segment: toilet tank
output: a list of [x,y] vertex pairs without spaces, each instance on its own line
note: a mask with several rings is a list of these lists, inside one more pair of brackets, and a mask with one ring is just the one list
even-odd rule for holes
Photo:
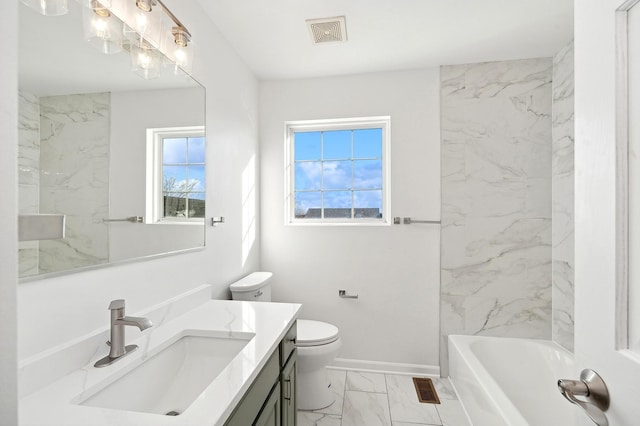
[[273,274],[270,272],[254,272],[235,282],[230,285],[233,300],[260,301],[271,302],[271,281]]

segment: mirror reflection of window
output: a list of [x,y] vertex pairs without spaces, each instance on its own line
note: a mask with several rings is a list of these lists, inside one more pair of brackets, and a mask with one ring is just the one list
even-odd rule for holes
[[204,136],[185,136],[183,137],[172,137],[163,139],[162,189],[163,193],[163,217],[196,218],[204,218],[205,212],[205,163]]
[[148,166],[153,170],[148,175],[147,192],[148,216],[150,211],[151,216],[147,223],[180,223],[193,222],[202,223],[205,216],[205,140],[204,129],[201,125],[191,127],[181,127],[148,129]]

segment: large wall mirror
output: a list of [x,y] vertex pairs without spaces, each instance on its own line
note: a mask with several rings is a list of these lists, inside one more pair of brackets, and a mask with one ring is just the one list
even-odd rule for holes
[[127,49],[111,54],[104,54],[86,41],[83,31],[83,6],[74,1],[68,1],[69,13],[62,16],[44,16],[21,4],[19,14],[19,214],[64,214],[66,219],[64,238],[19,243],[19,273],[23,281],[127,261],[204,247],[205,90],[192,78],[167,66],[158,78],[146,79],[133,72],[130,55]]

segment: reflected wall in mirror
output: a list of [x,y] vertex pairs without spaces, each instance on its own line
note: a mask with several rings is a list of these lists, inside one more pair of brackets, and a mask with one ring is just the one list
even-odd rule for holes
[[[153,194],[148,181],[154,177],[147,168],[148,149],[153,145],[147,142],[147,129],[191,129],[204,136],[204,89],[194,80],[170,66],[156,79],[146,80],[132,72],[129,54],[126,50],[112,55],[103,54],[84,40],[82,24],[82,5],[69,1],[69,14],[46,18],[21,4],[19,27],[19,213],[57,213],[66,215],[66,237],[60,240],[21,242],[19,246],[19,277],[39,277],[122,261],[204,247],[204,164],[192,165],[192,176],[175,175],[173,191]],[[159,216],[157,220],[145,219],[142,223],[110,220],[144,216],[153,198],[168,201],[173,206],[170,221]],[[191,191],[176,191],[176,188],[190,188]]]

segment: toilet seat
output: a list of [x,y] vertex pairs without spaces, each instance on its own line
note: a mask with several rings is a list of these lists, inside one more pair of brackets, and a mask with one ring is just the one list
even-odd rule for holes
[[297,322],[297,331],[296,346],[301,347],[308,347],[326,345],[336,341],[338,339],[339,329],[331,324],[319,321],[311,320],[299,320]]

